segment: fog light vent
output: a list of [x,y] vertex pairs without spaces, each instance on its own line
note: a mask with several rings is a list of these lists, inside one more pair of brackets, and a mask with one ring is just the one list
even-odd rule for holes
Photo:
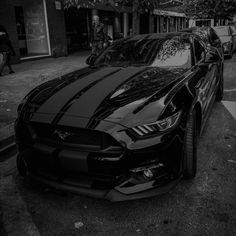
[[154,174],[151,169],[146,169],[148,170],[144,170],[143,173],[144,177],[149,179],[152,178],[153,178]]
[[161,168],[159,167],[163,167],[163,164],[161,163],[156,163],[158,164],[153,164],[146,166],[139,167],[129,170],[134,173],[140,172],[143,172],[147,170],[151,170]]

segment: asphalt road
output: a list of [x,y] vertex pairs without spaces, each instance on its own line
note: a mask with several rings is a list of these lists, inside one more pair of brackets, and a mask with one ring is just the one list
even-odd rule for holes
[[60,192],[35,184],[29,183],[24,181],[15,173],[13,176],[17,189],[29,212],[35,225],[42,236],[87,235],[175,235],[185,235],[189,236],[194,235],[225,235],[227,236],[236,235],[236,123],[234,115],[236,100],[236,53],[233,59],[225,61],[225,71],[224,75],[225,83],[224,102],[215,103],[210,117],[198,144],[198,172],[196,178],[192,181],[182,181],[170,192],[164,195],[151,198],[126,202],[113,203],[103,200],[99,200]]

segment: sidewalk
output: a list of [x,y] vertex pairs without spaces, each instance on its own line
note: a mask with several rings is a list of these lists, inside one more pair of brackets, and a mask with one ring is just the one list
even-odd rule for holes
[[63,75],[86,66],[85,61],[88,56],[90,52],[88,51],[81,51],[83,52],[78,52],[67,57],[53,58],[46,58],[38,60],[21,62],[20,64],[13,65],[13,68],[16,74],[7,74],[8,72],[7,68],[5,68],[3,74],[4,76],[0,77],[0,142],[7,137],[12,134],[13,130],[12,124],[15,119],[17,114],[16,110],[18,105],[25,95],[35,87],[40,84],[47,81]]

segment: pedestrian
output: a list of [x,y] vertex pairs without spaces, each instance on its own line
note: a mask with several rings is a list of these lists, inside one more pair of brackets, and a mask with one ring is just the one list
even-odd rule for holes
[[128,33],[128,37],[132,37],[133,36],[133,32],[132,28],[130,28]]
[[2,76],[2,72],[4,68],[5,65],[7,65],[9,70],[9,74],[14,73],[14,72],[10,63],[11,59],[12,58],[10,57],[15,55],[15,52],[13,48],[7,32],[5,28],[1,25],[0,26],[0,76]]
[[108,38],[106,30],[106,26],[102,23],[100,21],[99,16],[95,15],[94,17],[93,15],[93,20],[91,34],[91,44],[90,44],[92,48],[92,55],[95,56],[99,55],[104,48],[107,47],[108,43]]

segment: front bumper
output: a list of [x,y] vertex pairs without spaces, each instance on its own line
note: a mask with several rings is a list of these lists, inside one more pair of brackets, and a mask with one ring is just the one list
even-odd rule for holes
[[[25,175],[37,181],[57,189],[97,198],[101,198],[113,201],[122,201],[150,197],[168,192],[172,188],[178,183],[181,177],[181,158],[178,158],[178,153],[173,154],[168,153],[165,149],[159,151],[157,157],[151,156],[154,154],[150,151],[157,150],[156,147],[152,147],[149,152],[139,152],[132,155],[123,157],[125,160],[135,158],[139,161],[139,165],[123,161],[123,168],[119,161],[112,164],[114,175],[108,172],[106,177],[103,173],[96,174],[92,173],[77,172],[74,171],[74,175],[65,171],[55,163],[56,167],[50,170],[47,169],[52,161],[50,158],[46,162],[40,163],[38,160],[34,162],[34,167],[29,159],[38,158],[45,160],[50,157],[48,155],[40,157],[31,151],[25,154],[22,151],[18,156],[18,162],[24,163]],[[143,169],[147,170],[151,170],[154,175],[151,179],[147,178],[143,175]],[[116,169],[120,167],[122,169],[129,165],[137,167],[135,168],[129,168],[129,170],[119,173]],[[179,140],[175,138],[169,147],[168,145],[169,151],[178,144]],[[151,159],[147,161],[141,158],[150,155]],[[35,165],[39,167],[38,164],[46,168],[45,169],[35,168]],[[172,158],[176,157],[176,161],[171,159],[171,154]],[[166,151],[167,155],[162,154]],[[139,172],[131,172],[134,170]]]
[[[16,126],[17,140],[19,148],[18,163],[24,163],[24,168],[27,175],[31,178],[54,188],[88,196],[107,199],[111,201],[119,201],[137,199],[162,194],[174,186],[180,179],[182,168],[182,145],[184,132],[178,129],[164,136],[154,137],[149,140],[134,141],[130,142],[129,148],[116,146],[101,152],[97,150],[93,147],[94,151],[81,150],[82,146],[69,146],[65,144],[56,142],[51,142],[38,138],[32,130],[23,125],[17,124]],[[162,164],[157,169],[153,169],[154,176],[149,179],[145,179],[142,172],[136,173],[132,172],[135,168],[144,167],[150,168],[151,165]],[[24,132],[24,138],[19,136],[21,128]],[[122,137],[127,140],[130,137]],[[113,141],[111,145],[117,145]]]
[[86,188],[71,186],[73,185],[64,184],[53,181],[51,181],[47,179],[38,177],[34,175],[29,175],[30,178],[53,188],[64,191],[71,192],[77,194],[96,198],[101,199],[105,199],[114,202],[132,200],[151,197],[161,195],[166,193],[176,186],[179,181],[181,180],[182,176],[174,180],[163,186],[154,188],[148,190],[135,193],[131,194],[126,194],[122,193],[115,189],[107,190],[90,189]]

